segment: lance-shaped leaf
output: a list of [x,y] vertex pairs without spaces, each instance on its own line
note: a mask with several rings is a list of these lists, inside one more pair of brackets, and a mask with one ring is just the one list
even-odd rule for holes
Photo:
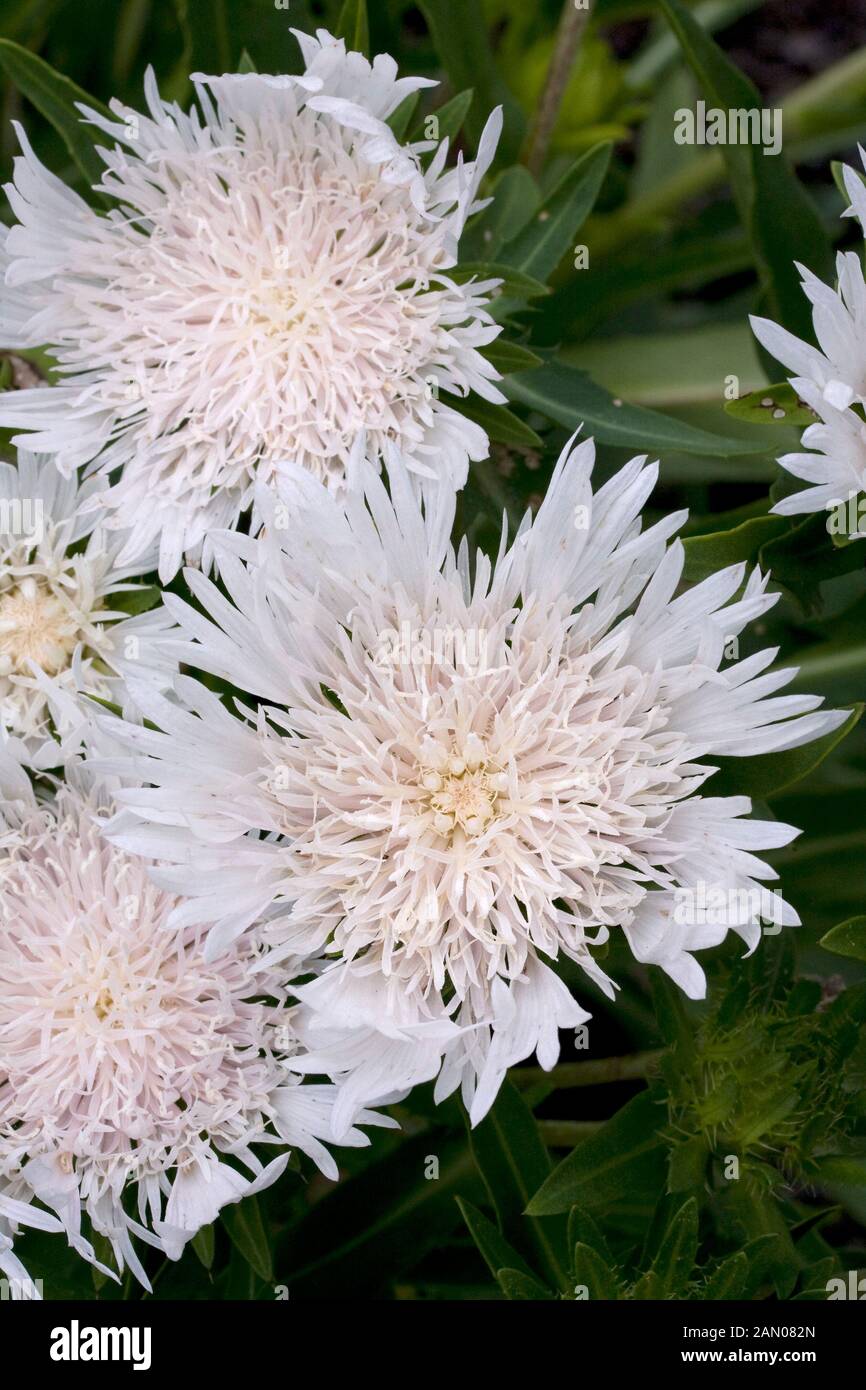
[[690,1198],[677,1210],[667,1226],[651,1268],[637,1284],[634,1297],[641,1298],[671,1298],[682,1294],[689,1280],[695,1261],[698,1239],[698,1210],[695,1198]]
[[204,1268],[210,1270],[213,1264],[215,1249],[215,1227],[211,1224],[201,1228],[191,1240],[192,1247]]
[[335,30],[335,37],[345,39],[347,49],[369,56],[369,24],[366,0],[345,0]]
[[191,71],[197,70],[209,73],[222,73],[230,71],[237,54],[233,47],[228,0],[213,0],[208,6],[203,6],[196,0],[180,0],[179,9],[182,25],[186,33]]
[[497,1271],[497,1278],[507,1298],[514,1301],[550,1301],[556,1297],[553,1292],[533,1278],[517,1270],[505,1268]]
[[[794,260],[802,262],[826,280],[833,276],[832,248],[813,203],[789,167],[782,152],[770,153],[768,144],[730,140],[721,146],[737,208],[753,249],[763,293],[763,306],[769,315],[800,336],[811,337],[811,307],[800,286]],[[755,112],[761,122],[763,109],[759,92],[678,0],[658,0],[702,89],[707,106],[728,113],[732,111]]]
[[841,923],[834,927],[821,938],[819,944],[831,952],[860,961],[866,961],[866,916],[858,916]]
[[489,112],[497,105],[503,106],[504,124],[499,153],[504,160],[517,159],[527,124],[522,109],[498,70],[489,39],[482,0],[463,0],[457,14],[452,0],[420,0],[420,6],[429,26],[436,50],[456,92],[471,88],[476,93],[465,122],[472,138],[477,143]]
[[632,449],[639,453],[654,450],[727,458],[765,452],[766,444],[716,434],[690,425],[656,411],[620,402],[580,370],[558,362],[550,362],[539,368],[510,376],[502,388],[511,400],[535,410],[572,431],[581,427],[600,442]]
[[[298,1297],[367,1298],[386,1287],[444,1241],[461,1220],[454,1196],[464,1194],[474,1201],[483,1200],[483,1191],[463,1132],[455,1136],[441,1130],[434,1130],[403,1141],[397,1150],[372,1162],[362,1173],[342,1182],[309,1210],[298,1224],[285,1230],[276,1249],[276,1263],[282,1279]],[[432,1156],[436,1158],[438,1177],[429,1179],[425,1171]]]
[[795,518],[786,530],[766,543],[761,550],[760,559],[762,568],[771,571],[775,580],[790,590],[806,613],[813,616],[821,611],[823,601],[819,586],[822,582],[864,568],[864,549],[861,543],[839,546],[833,544],[834,538],[829,532],[829,524],[833,519],[832,512],[828,517],[822,514],[808,515],[802,520]]
[[457,94],[434,111],[423,117],[414,127],[410,138],[412,143],[428,140],[440,141],[446,138],[453,142],[463,126],[474,99],[474,90],[470,88]]
[[105,169],[96,151],[92,128],[85,124],[76,103],[82,103],[111,119],[111,114],[105,106],[36,55],[8,40],[0,40],[0,65],[14,84],[61,136],[72,158],[90,187],[100,182]]
[[253,1270],[265,1281],[273,1281],[273,1272],[270,1249],[257,1198],[252,1195],[239,1203],[224,1207],[221,1214],[223,1223],[234,1245]]
[[723,531],[684,538],[685,560],[683,577],[687,582],[696,583],[723,568],[739,562],[757,563],[762,546],[789,530],[785,518],[766,515],[748,519],[737,526]]
[[500,1270],[506,1268],[519,1271],[530,1277],[532,1272],[520,1254],[505,1239],[495,1224],[470,1202],[458,1197],[456,1202],[479,1251],[493,1276],[497,1277]]
[[542,361],[534,352],[520,344],[501,339],[497,339],[481,351],[484,357],[504,376],[540,365]]
[[575,1296],[579,1299],[585,1297],[591,1300],[618,1300],[623,1292],[614,1270],[610,1266],[594,1248],[579,1241],[574,1247],[573,1258],[573,1273],[575,1289]]
[[543,448],[543,440],[515,414],[502,405],[489,402],[475,395],[464,398],[443,394],[442,399],[453,408],[485,430],[489,437],[495,441],[521,448]]
[[760,799],[776,794],[797,782],[817,768],[857,724],[862,716],[864,705],[860,703],[853,708],[849,717],[843,724],[820,738],[793,749],[750,757],[713,757],[709,760],[718,770],[707,782],[707,794],[711,796],[745,795]]
[[652,1200],[662,1189],[664,1182],[664,1147],[657,1128],[664,1122],[664,1114],[650,1091],[645,1091],[626,1104],[597,1134],[583,1141],[553,1171],[532,1198],[527,1208],[529,1215],[542,1216],[567,1211],[574,1203],[593,1210],[614,1203],[620,1198]]
[[548,295],[551,291],[544,283],[510,266],[494,262],[477,262],[465,261],[445,273],[457,283],[464,283],[472,278],[481,281],[495,278],[502,282],[499,293],[510,298],[529,299]]
[[505,169],[496,180],[491,190],[491,201],[485,209],[470,221],[461,240],[461,249],[467,258],[477,256],[495,260],[503,245],[513,241],[532,219],[541,203],[541,193],[536,181],[524,165],[516,164]]
[[611,144],[599,144],[584,154],[560,180],[524,229],[503,250],[501,259],[543,282],[552,274],[567,253],[573,252],[577,234],[596,201],[609,165],[612,148]]
[[420,93],[417,91],[409,93],[387,119],[386,123],[391,130],[397,140],[402,140],[415,112],[419,101]]
[[567,1266],[566,1222],[562,1220],[533,1220],[524,1213],[529,1199],[550,1173],[550,1161],[532,1113],[515,1087],[505,1081],[489,1114],[470,1133],[471,1148],[499,1221],[502,1234],[524,1257],[533,1268],[538,1268],[555,1287],[568,1287]]
[[746,1285],[749,1269],[748,1257],[745,1251],[739,1251],[719,1263],[707,1278],[702,1295],[706,1301],[722,1301],[742,1299]]

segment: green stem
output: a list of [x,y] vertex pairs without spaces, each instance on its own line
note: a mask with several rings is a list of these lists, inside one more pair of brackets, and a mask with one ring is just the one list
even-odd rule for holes
[[576,0],[565,0],[546,82],[527,141],[526,163],[529,170],[536,177],[543,166],[569,80],[580,40],[590,14],[591,0],[586,0],[585,6],[579,6]]
[[645,1079],[654,1073],[657,1062],[662,1054],[662,1050],[652,1050],[634,1054],[583,1062],[562,1064],[548,1072],[538,1067],[515,1068],[510,1074],[513,1080],[521,1087],[542,1083],[553,1089],[568,1089],[628,1080]]
[[600,1121],[576,1121],[540,1120],[538,1126],[541,1137],[547,1147],[569,1149],[589,1138],[600,1130],[604,1122]]

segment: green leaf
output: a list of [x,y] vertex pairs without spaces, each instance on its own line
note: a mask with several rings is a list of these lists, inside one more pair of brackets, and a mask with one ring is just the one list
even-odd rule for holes
[[586,152],[562,178],[522,232],[506,245],[502,253],[503,260],[539,280],[546,281],[568,252],[573,251],[577,233],[596,201],[610,162],[612,144],[600,144]]
[[491,403],[475,395],[463,398],[443,394],[442,399],[464,416],[481,426],[493,440],[520,448],[543,448],[543,442],[537,434],[517,416],[502,405]]
[[93,132],[84,122],[76,103],[82,103],[111,119],[111,114],[105,106],[33,53],[6,39],[0,41],[0,65],[11,80],[61,136],[71,156],[90,187],[100,183],[105,170],[101,160],[96,152]]
[[586,1244],[579,1242],[574,1247],[572,1272],[575,1286],[585,1286],[590,1300],[606,1300],[611,1301],[619,1299],[622,1291],[618,1278],[610,1266],[595,1249]]
[[464,283],[473,278],[478,280],[499,279],[503,282],[497,293],[509,298],[526,299],[549,295],[549,287],[533,277],[504,264],[489,262],[464,262],[445,273],[457,283]]
[[664,1182],[664,1147],[657,1131],[665,1116],[649,1091],[644,1091],[629,1102],[609,1120],[597,1134],[583,1141],[557,1166],[535,1194],[527,1208],[529,1215],[542,1216],[563,1212],[576,1203],[591,1210],[607,1205],[626,1195],[630,1200],[642,1197],[652,1201],[660,1191]]
[[556,1287],[567,1288],[566,1221],[535,1221],[524,1214],[530,1197],[550,1174],[550,1161],[532,1113],[515,1087],[506,1079],[489,1114],[470,1132],[471,1149],[500,1224],[502,1234],[533,1266],[539,1261],[545,1275]]
[[213,0],[209,5],[202,5],[199,0],[179,0],[178,8],[182,26],[186,34],[189,56],[189,68],[211,74],[221,74],[231,71],[231,66],[237,47],[233,46],[227,0]]
[[787,381],[754,391],[736,400],[725,402],[725,411],[734,418],[753,424],[805,427],[815,422],[818,418],[815,412],[801,401]]
[[832,513],[825,515],[808,515],[801,522],[795,519],[788,529],[762,547],[760,558],[762,568],[772,571],[774,580],[785,585],[799,602],[805,613],[812,617],[821,611],[823,600],[820,585],[825,581],[864,568],[864,551],[861,543],[842,546],[835,545],[828,531]]
[[[745,1250],[749,1264],[749,1276],[743,1297],[750,1300],[764,1284],[771,1280],[775,1286],[778,1296],[783,1299],[788,1298],[796,1283],[802,1261],[798,1257],[788,1234],[781,1229],[777,1232],[769,1232],[752,1240],[746,1245]],[[780,1224],[785,1220],[779,1215]]]
[[53,19],[54,12],[64,6],[64,0],[41,0],[41,3],[34,3],[34,0],[5,0],[0,17],[0,32],[7,37],[22,37],[27,38],[37,32],[43,31],[48,21]]
[[504,244],[514,240],[532,219],[541,202],[541,193],[536,181],[524,165],[518,164],[505,169],[494,183],[491,203],[471,220],[461,240],[461,249],[468,255],[496,257]]
[[549,1301],[555,1298],[554,1293],[534,1279],[517,1270],[506,1268],[497,1271],[497,1279],[503,1291],[508,1299],[514,1301]]
[[[59,1241],[54,1233],[24,1229],[15,1236],[15,1254],[20,1257],[31,1279],[43,1279],[45,1300],[92,1300],[94,1293],[92,1269],[65,1241]],[[110,1267],[114,1267],[114,1260],[111,1254],[107,1262]]]
[[705,1138],[700,1134],[674,1146],[669,1154],[667,1192],[673,1194],[689,1191],[702,1186],[705,1180],[709,1151]]
[[[439,1248],[462,1219],[453,1197],[459,1194],[477,1202],[485,1197],[463,1131],[456,1137],[438,1128],[429,1132],[403,1140],[395,1151],[378,1157],[361,1173],[343,1180],[307,1211],[301,1220],[282,1235],[274,1258],[282,1281],[290,1286],[292,1297],[356,1299],[368,1297],[388,1287],[429,1252]],[[438,1161],[438,1177],[425,1175],[431,1156]],[[376,1136],[375,1142],[386,1143],[386,1137]]]
[[[686,331],[616,334],[562,347],[561,361],[589,373],[615,396],[645,407],[664,409],[701,405],[708,407],[704,414],[717,421],[724,380],[735,363],[737,367],[741,392],[759,388],[764,378],[754,339],[746,322],[694,324]],[[755,439],[755,446],[765,453],[778,449],[778,440],[768,436],[767,431],[740,424],[729,431],[741,438]],[[572,277],[589,286],[596,274]],[[548,331],[546,341],[559,340]],[[790,441],[792,446],[796,435],[791,430]]]
[[610,393],[591,380],[584,372],[560,363],[548,363],[543,367],[510,376],[503,387],[510,400],[525,405],[570,430],[576,430],[581,426],[599,442],[640,450],[670,451],[724,458],[763,452],[764,447],[743,439],[722,436],[690,425],[656,411],[623,403],[617,405]]
[[529,369],[542,363],[542,359],[529,349],[520,344],[499,338],[481,350],[483,356],[504,376],[514,372]]
[[193,1249],[204,1268],[210,1270],[213,1264],[215,1249],[215,1232],[213,1224],[201,1227],[192,1239],[191,1244]]
[[[93,1235],[92,1242],[96,1258],[109,1268],[113,1268],[116,1263],[111,1245],[107,1237],[97,1230]],[[98,1294],[109,1281],[109,1276],[92,1265],[90,1271],[94,1290]]]
[[472,139],[477,143],[488,115],[498,105],[503,106],[504,126],[498,155],[504,160],[513,161],[518,157],[525,133],[526,121],[521,107],[497,68],[488,36],[483,6],[479,0],[462,0],[458,20],[452,0],[419,0],[419,4],[429,26],[437,52],[456,92],[474,88],[475,98],[469,110],[466,123]]
[[793,1301],[826,1301],[829,1293],[829,1282],[831,1278],[840,1276],[842,1267],[837,1257],[830,1255],[821,1260],[804,1277],[804,1287],[796,1294],[792,1296]]
[[744,1297],[748,1298],[768,1280],[772,1280],[780,1297],[786,1298],[790,1295],[804,1261],[795,1248],[782,1210],[771,1195],[743,1177],[729,1186],[728,1202],[749,1243],[745,1247],[749,1263],[749,1283]]
[[839,955],[866,962],[866,916],[858,916],[841,923],[834,927],[820,939],[819,944],[827,950]]
[[692,1197],[686,1201],[673,1217],[665,1233],[651,1270],[660,1291],[659,1297],[670,1298],[682,1292],[688,1282],[695,1260],[698,1241],[698,1209],[696,1200]]
[[728,530],[684,538],[685,561],[682,579],[692,583],[700,581],[719,570],[736,563],[747,562],[756,563],[762,546],[789,529],[786,520],[781,517],[765,515],[749,519]]
[[[184,38],[185,51],[174,73],[169,76],[165,94],[184,100],[187,74],[196,71],[217,75],[228,72],[297,73],[300,65],[300,54],[297,42],[289,26],[312,33],[316,26],[306,0],[291,0],[291,8],[279,8],[270,0],[212,0],[211,4],[197,0],[174,0],[177,21]],[[162,60],[155,54],[153,62],[159,72],[161,62],[169,61],[167,52]]]
[[[730,143],[720,147],[726,163],[734,200],[753,249],[766,308],[770,316],[801,337],[811,337],[811,307],[801,288],[794,261],[804,262],[827,281],[833,276],[833,251],[814,205],[790,169],[782,153],[765,154],[763,145]],[[730,110],[762,111],[762,98],[750,80],[741,73],[678,0],[659,0],[660,7],[678,38],[685,57],[700,84],[708,107]]]
[[345,39],[348,50],[358,52],[368,57],[370,52],[368,11],[366,0],[345,0],[335,30],[334,37]]
[[262,1219],[257,1197],[252,1195],[237,1203],[223,1207],[221,1213],[223,1224],[233,1244],[252,1269],[266,1282],[273,1282],[273,1271],[270,1250]]
[[417,91],[409,93],[387,119],[386,123],[391,130],[397,140],[402,140],[418,104],[420,93]]
[[569,1213],[567,1227],[567,1247],[572,1250],[578,1244],[588,1246],[594,1250],[605,1264],[613,1266],[615,1262],[605,1239],[599,1227],[589,1212],[578,1206],[573,1206]]
[[708,1277],[701,1297],[707,1301],[725,1301],[741,1299],[745,1288],[749,1266],[748,1257],[744,1251],[738,1251],[721,1262]]
[[111,597],[111,607],[132,616],[149,611],[162,600],[162,591],[158,586],[144,585],[137,585],[135,588],[120,592]]
[[457,1204],[475,1243],[494,1277],[498,1276],[498,1271],[504,1268],[518,1270],[531,1277],[531,1270],[522,1257],[504,1238],[496,1226],[473,1204],[457,1196]]
[[831,1156],[817,1160],[817,1180],[821,1185],[828,1184],[834,1187],[866,1187],[866,1161],[859,1157]]
[[748,795],[756,799],[763,799],[780,792],[802,779],[818,767],[859,722],[864,709],[864,704],[856,704],[846,721],[838,728],[818,739],[793,749],[750,757],[713,757],[712,762],[719,770],[707,781],[710,796]]
[[413,129],[410,139],[412,143],[427,140],[440,141],[447,138],[452,142],[461,130],[473,102],[474,91],[471,87],[458,93],[440,107],[422,118]]
[[651,967],[649,973],[650,986],[656,1019],[662,1039],[668,1046],[677,1048],[677,1063],[682,1065],[692,1058],[695,1050],[694,1031],[686,1011],[682,991],[674,985],[667,974],[659,967]]

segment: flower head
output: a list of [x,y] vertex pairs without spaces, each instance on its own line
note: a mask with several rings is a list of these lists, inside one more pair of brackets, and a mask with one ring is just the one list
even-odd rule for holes
[[53,390],[21,391],[0,403],[0,423],[35,432],[21,437],[32,448],[53,453],[63,472],[84,465],[104,475],[122,469],[106,500],[114,524],[129,531],[123,562],[160,538],[160,578],[170,580],[184,555],[197,560],[209,529],[232,526],[252,503],[255,480],[279,484],[283,461],[296,461],[331,487],[340,488],[357,431],[366,430],[371,458],[391,439],[412,457],[416,473],[463,485],[468,459],[485,456],[485,432],[437,398],[439,389],[501,401],[494,369],[478,351],[499,333],[485,306],[495,282],[459,284],[452,277],[457,241],[495,147],[501,118],[491,117],[475,162],[445,169],[446,140],[424,169],[420,157],[430,144],[400,145],[385,122],[405,97],[428,81],[397,77],[393,59],[380,55],[372,65],[321,30],[317,38],[298,34],[308,67],[302,76],[231,75],[194,78],[200,107],[188,114],[160,99],[152,73],[146,83],[148,116],[112,102],[113,120],[88,110],[85,116],[117,143],[100,152],[106,167],[101,189],[113,202],[107,215],[97,212],[42,167],[24,138],[9,194],[18,218],[1,251],[8,289],[0,323],[9,344],[49,343],[64,378]]
[[[144,555],[138,563],[122,566],[117,562],[123,539],[103,532],[94,486],[62,478],[49,459],[42,462],[22,451],[17,467],[0,462],[0,724],[8,735],[24,743],[29,764],[48,768],[59,763],[43,676],[51,678],[60,692],[122,701],[124,673],[135,666],[147,641],[165,622],[157,612],[130,615],[111,602],[137,587],[127,582],[147,569],[156,556]],[[156,675],[153,654],[146,670]]]
[[[199,919],[213,924],[208,948],[216,951],[267,910],[269,939],[278,951],[329,952],[334,961],[299,992],[310,1067],[351,1076],[342,1098],[383,1095],[440,1072],[440,1095],[462,1082],[476,1119],[490,1104],[507,1067],[536,1049],[544,1067],[556,1062],[558,1030],[588,1018],[550,966],[569,957],[604,989],[612,989],[592,949],[622,932],[639,960],[657,962],[693,996],[705,981],[691,951],[719,942],[730,925],[754,947],[761,917],[795,923],[795,913],[760,886],[774,874],[752,851],[787,843],[794,828],[747,819],[749,799],[699,796],[715,754],[745,756],[798,745],[837,725],[845,715],[813,712],[818,698],[774,695],[792,673],[772,670],[773,649],[726,665],[732,639],[774,603],[762,576],[735,565],[680,594],[683,546],[666,544],[684,518],[678,513],[642,532],[639,515],[658,471],[636,458],[596,493],[591,493],[592,441],[562,456],[541,509],[491,561],[449,548],[454,496],[431,499],[425,513],[396,457],[388,459],[390,490],[366,468],[359,488],[336,500],[310,478],[298,477],[295,504],[304,526],[290,536],[271,527],[260,541],[228,536],[217,548],[229,602],[202,575],[188,573],[194,594],[210,619],[170,596],[167,601],[187,639],[169,643],[173,654],[257,697],[260,706],[230,711],[200,683],[182,678],[171,701],[143,693],[141,708],[158,729],[127,725],[122,737],[139,754],[130,765],[146,785],[122,797],[148,827],[118,826],[122,844],[143,846],[176,866],[162,880],[195,899]],[[721,924],[679,910],[681,893],[705,881],[747,891]]]
[[[786,454],[777,460],[787,471],[812,485],[780,499],[771,510],[779,514],[792,515],[828,509],[866,492],[866,427],[862,416],[866,401],[866,285],[860,256],[852,251],[837,254],[837,288],[829,287],[804,266],[798,265],[804,290],[813,307],[813,328],[819,347],[804,342],[773,321],[752,316],[753,331],[765,349],[795,373],[789,384],[815,413],[816,423],[807,427],[802,436],[803,451]],[[845,165],[844,182],[850,202],[845,215],[855,216],[866,229],[866,186],[860,173]]]
[[[127,1264],[146,1287],[149,1282],[131,1238],[138,1235],[171,1258],[226,1205],[274,1181],[288,1161],[284,1152],[264,1167],[252,1146],[297,1145],[334,1178],[337,1168],[320,1140],[331,1137],[332,1086],[307,1086],[288,1068],[298,1046],[281,970],[279,976],[261,964],[256,936],[248,935],[214,959],[205,960],[196,926],[166,934],[166,919],[179,909],[178,899],[152,884],[145,865],[104,840],[99,821],[112,804],[74,765],[52,801],[37,804],[9,750],[0,749],[1,780],[13,795],[0,856],[0,1243],[20,1224],[61,1231],[84,1257],[96,1261],[81,1218],[110,1242],[120,1269]],[[359,1130],[350,1130],[348,1143],[366,1142]]]

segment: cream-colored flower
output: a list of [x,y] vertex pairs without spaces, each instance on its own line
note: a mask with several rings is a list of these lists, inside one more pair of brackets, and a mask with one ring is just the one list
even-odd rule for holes
[[439,389],[501,401],[496,372],[479,350],[500,332],[485,308],[495,282],[460,284],[452,276],[459,236],[495,149],[502,116],[491,116],[475,162],[445,168],[446,140],[423,168],[425,144],[400,146],[386,119],[426,79],[397,77],[395,62],[384,54],[371,63],[321,30],[317,38],[298,34],[307,66],[300,77],[247,74],[195,78],[199,106],[188,114],[160,98],[151,72],[146,81],[147,116],[112,102],[113,120],[88,111],[88,119],[112,140],[101,188],[114,202],[107,216],[93,209],[40,165],[24,137],[10,197],[19,222],[6,235],[0,258],[7,286],[0,308],[0,336],[9,345],[48,344],[62,369],[62,382],[49,390],[23,390],[0,399],[0,424],[31,432],[17,437],[31,449],[52,453],[64,473],[83,465],[104,476],[122,470],[105,497],[111,522],[129,533],[120,562],[135,559],[158,538],[160,577],[167,583],[185,556],[198,560],[209,529],[232,526],[252,503],[255,481],[278,485],[284,461],[298,462],[333,488],[342,486],[347,458],[358,431],[365,430],[371,459],[393,440],[412,458],[416,473],[462,486],[469,461],[487,454],[486,433],[439,399]]

